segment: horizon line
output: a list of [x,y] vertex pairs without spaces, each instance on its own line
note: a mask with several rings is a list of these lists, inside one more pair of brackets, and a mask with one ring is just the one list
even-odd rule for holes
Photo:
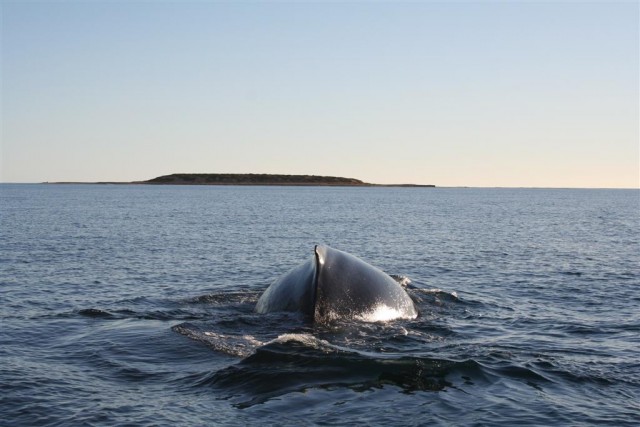
[[[372,185],[354,186],[351,187],[364,187],[368,188],[383,187],[419,188],[442,189],[513,189],[568,190],[640,190],[640,186],[636,187],[578,187],[560,186],[556,187],[552,186],[505,186],[501,185],[497,186],[445,185],[436,185],[429,187],[434,184],[385,184],[367,183]],[[103,185],[149,185],[142,181],[43,181],[39,182],[9,181],[10,182],[2,181],[0,185]],[[252,186],[264,187],[267,186],[292,186],[288,185],[270,184],[268,185],[252,184],[154,184],[154,186],[164,185],[171,186],[239,186],[243,187]],[[297,187],[302,187],[306,186],[313,187],[326,186],[324,185],[294,185]],[[336,187],[336,185],[325,185],[327,186]]]

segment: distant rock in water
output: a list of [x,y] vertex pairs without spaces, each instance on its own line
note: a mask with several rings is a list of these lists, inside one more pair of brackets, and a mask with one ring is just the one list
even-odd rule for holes
[[180,173],[162,176],[147,181],[143,181],[144,184],[164,184],[187,185],[298,185],[353,186],[368,186],[372,185],[357,179],[349,178],[326,176],[304,175],[257,174],[209,174],[187,173]]

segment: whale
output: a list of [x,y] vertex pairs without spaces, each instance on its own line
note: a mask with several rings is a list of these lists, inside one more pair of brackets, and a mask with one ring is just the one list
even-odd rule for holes
[[338,320],[357,320],[371,322],[388,321],[398,319],[413,319],[417,317],[418,312],[413,301],[402,286],[388,274],[353,255],[324,245],[315,245],[313,256],[274,281],[261,295],[255,307],[256,313],[287,312],[298,312],[303,314],[305,318],[314,323],[325,323]]

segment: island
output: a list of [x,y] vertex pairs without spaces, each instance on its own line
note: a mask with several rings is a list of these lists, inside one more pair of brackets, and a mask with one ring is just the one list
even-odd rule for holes
[[61,182],[46,181],[42,184],[91,184],[114,185],[226,185],[251,186],[337,186],[360,187],[423,187],[434,188],[436,185],[408,184],[377,184],[364,182],[359,179],[329,176],[273,174],[235,173],[174,173],[176,174],[165,175],[143,181],[121,182],[116,181],[86,182],[69,181]]
[[143,184],[162,184],[185,185],[328,185],[351,186],[364,186],[369,185],[358,179],[327,176],[303,175],[263,174],[236,174],[226,173],[222,174],[212,173],[175,173],[177,174],[166,175],[154,178],[150,180],[139,182]]
[[362,187],[435,187],[435,185],[401,184],[373,184],[364,182],[359,179],[329,176],[305,175],[263,174],[255,174],[251,173],[245,174],[219,173],[177,173],[158,177],[145,181],[134,182],[135,184],[166,185],[250,185],[257,186],[261,185],[280,186],[339,186]]

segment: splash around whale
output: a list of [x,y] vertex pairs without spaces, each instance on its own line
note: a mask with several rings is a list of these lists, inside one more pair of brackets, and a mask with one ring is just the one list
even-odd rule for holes
[[323,323],[340,319],[351,319],[372,322],[416,318],[418,314],[413,301],[399,283],[381,270],[350,254],[322,245],[316,245],[313,256],[272,283],[261,296],[256,304],[255,311],[259,313],[265,313],[281,311],[292,311],[304,313],[305,317],[314,322]]

